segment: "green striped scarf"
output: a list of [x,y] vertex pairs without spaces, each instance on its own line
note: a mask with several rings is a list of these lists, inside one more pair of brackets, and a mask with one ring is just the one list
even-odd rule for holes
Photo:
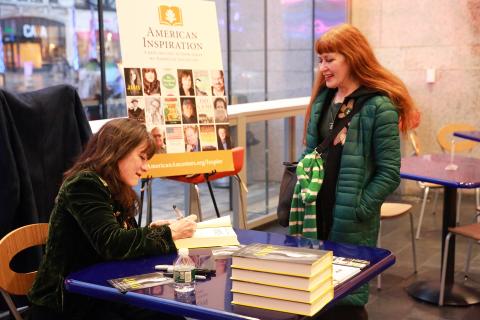
[[316,201],[318,193],[322,184],[324,175],[323,168],[323,160],[318,152],[315,149],[312,153],[308,154],[298,163],[296,171],[297,177],[297,182],[294,191],[291,206],[289,221],[289,235],[302,236],[309,238],[317,239],[316,208]]

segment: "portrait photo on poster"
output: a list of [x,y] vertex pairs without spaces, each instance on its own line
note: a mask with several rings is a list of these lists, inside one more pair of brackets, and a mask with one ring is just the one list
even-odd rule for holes
[[179,69],[178,72],[178,76],[179,92],[180,96],[194,96],[195,92],[193,86],[193,77],[192,70]]
[[197,116],[197,112],[195,103],[195,99],[194,97],[190,98],[182,98],[184,97],[180,98],[181,103],[182,115],[182,123],[185,124],[194,124],[198,123]]
[[228,123],[227,104],[226,99],[223,97],[218,97],[214,99],[213,103],[215,119],[215,123]]
[[145,97],[146,105],[146,122],[148,127],[158,126],[159,125],[163,125],[164,123],[164,117],[162,113],[161,106],[161,100],[159,96],[157,97]]
[[164,126],[155,126],[150,132],[151,135],[155,143],[155,153],[158,154],[162,154],[167,152],[166,145],[165,134],[165,130]]
[[184,127],[185,147],[185,151],[188,152],[196,152],[201,151],[200,144],[198,126],[196,125],[186,125]]
[[154,68],[143,68],[142,71],[143,82],[143,86],[144,94],[147,95],[161,95],[160,82],[158,79],[158,74],[156,69]]
[[211,73],[211,91],[213,96],[225,96],[224,74],[223,70],[212,70]]
[[217,140],[218,150],[227,150],[232,148],[230,136],[229,127],[228,125],[216,125],[216,136]]
[[128,117],[136,120],[142,123],[145,123],[145,106],[143,97],[127,97],[128,113]]

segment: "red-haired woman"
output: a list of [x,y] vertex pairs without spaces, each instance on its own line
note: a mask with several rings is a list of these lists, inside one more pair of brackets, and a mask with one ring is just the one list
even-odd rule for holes
[[[324,179],[316,201],[316,231],[318,239],[327,239],[337,242],[351,243],[359,245],[376,246],[379,228],[380,208],[386,197],[396,189],[400,181],[400,144],[399,129],[404,132],[415,125],[418,120],[417,109],[403,82],[397,77],[380,65],[366,39],[356,27],[345,24],[330,29],[316,41],[315,48],[319,61],[316,79],[312,90],[311,101],[306,113],[304,141],[306,145],[304,155],[311,153],[330,133],[340,119],[352,112],[356,112],[350,122],[334,139],[322,156],[324,171]],[[364,307],[368,300],[368,286],[364,286],[339,302],[339,306],[331,309],[329,313],[337,319],[347,318],[366,319],[368,316]],[[291,221],[290,232],[297,226],[302,224]]]

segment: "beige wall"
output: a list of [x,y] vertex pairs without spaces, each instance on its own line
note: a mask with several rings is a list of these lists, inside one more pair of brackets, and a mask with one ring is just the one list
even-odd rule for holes
[[[421,0],[417,1],[393,0],[352,0],[352,24],[356,26],[367,36],[381,63],[399,76],[406,84],[422,113],[422,122],[417,130],[422,146],[422,152],[432,153],[441,151],[435,139],[435,133],[443,125],[453,122],[462,122],[471,124],[480,129],[480,0]],[[426,72],[428,68],[436,68],[436,81],[432,84],[426,83]],[[473,151],[475,156],[480,156],[480,144]],[[404,145],[404,154],[411,153],[411,147]]]

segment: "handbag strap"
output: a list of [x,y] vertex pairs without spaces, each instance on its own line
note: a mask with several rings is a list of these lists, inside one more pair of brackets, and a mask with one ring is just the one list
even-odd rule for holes
[[359,112],[367,100],[382,93],[378,91],[372,91],[368,90],[364,95],[358,96],[354,95],[363,87],[360,87],[351,94],[345,98],[344,104],[349,104],[353,99],[353,107],[350,113],[349,113],[343,118],[338,121],[334,127],[331,132],[315,149],[320,155],[326,150],[333,140],[340,132],[343,128],[347,126],[355,114]]

